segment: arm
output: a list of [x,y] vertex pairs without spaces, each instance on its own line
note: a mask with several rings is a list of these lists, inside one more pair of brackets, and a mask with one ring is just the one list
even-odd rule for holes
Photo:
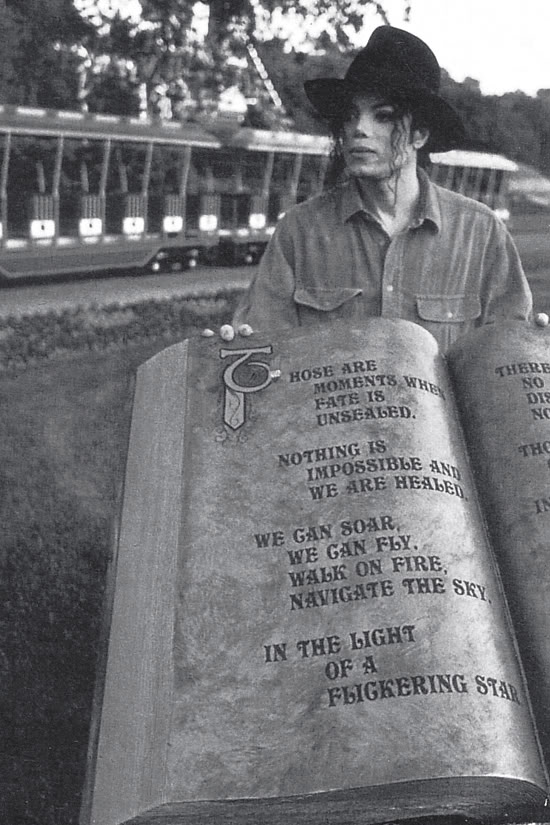
[[294,328],[299,325],[299,316],[293,297],[295,289],[295,278],[293,266],[293,241],[290,228],[286,219],[282,217],[265,251],[255,277],[247,291],[241,300],[233,318],[233,326],[238,327],[245,323],[255,330]]
[[515,243],[505,226],[499,220],[495,219],[486,250],[486,264],[484,268],[481,292],[482,309],[481,324],[491,323],[500,319],[511,319],[528,320],[532,315],[532,296]]

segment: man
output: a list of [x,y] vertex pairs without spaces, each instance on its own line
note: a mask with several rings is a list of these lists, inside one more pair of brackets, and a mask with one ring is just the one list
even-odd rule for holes
[[[465,133],[459,117],[439,95],[440,67],[434,54],[422,40],[407,32],[384,25],[375,30],[364,49],[353,60],[344,78],[319,78],[305,83],[308,99],[329,124],[334,143],[331,178],[336,183],[322,193],[289,210],[279,223],[262,259],[258,273],[237,310],[233,326],[244,335],[251,331],[312,326],[343,318],[355,327],[371,316],[408,319],[424,326],[435,336],[444,352],[459,335],[476,326],[502,318],[528,319],[532,305],[531,293],[515,246],[503,223],[486,206],[433,184],[419,166],[419,157],[429,151],[446,151],[460,143]],[[231,326],[224,332],[231,338]]]

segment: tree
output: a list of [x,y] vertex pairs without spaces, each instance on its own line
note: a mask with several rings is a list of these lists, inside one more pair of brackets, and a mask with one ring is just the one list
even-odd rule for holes
[[3,38],[1,90],[3,101],[22,104],[49,106],[61,108],[75,99],[78,58],[73,50],[75,46],[94,34],[93,29],[78,13],[71,0],[48,0],[47,4],[40,0],[3,0],[0,10]]

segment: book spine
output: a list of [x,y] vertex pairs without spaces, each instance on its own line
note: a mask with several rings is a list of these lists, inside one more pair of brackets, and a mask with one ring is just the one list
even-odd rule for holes
[[114,591],[110,626],[107,677],[102,687],[102,711],[94,763],[89,765],[95,789],[87,801],[85,813],[93,825],[116,821],[125,821],[143,810],[162,803],[166,794],[166,753],[171,722],[173,681],[172,649],[177,558],[180,524],[185,413],[187,402],[187,371],[188,351],[186,343],[167,349],[141,367],[137,374],[117,557],[112,567],[109,589]]

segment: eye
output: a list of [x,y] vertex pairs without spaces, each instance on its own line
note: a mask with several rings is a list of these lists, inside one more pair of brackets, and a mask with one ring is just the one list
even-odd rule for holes
[[352,122],[358,120],[360,114],[358,106],[354,104],[351,104],[345,114],[344,121],[346,123]]
[[385,123],[386,122],[393,122],[395,119],[395,109],[391,106],[383,106],[385,107],[377,108],[375,116],[377,121]]

